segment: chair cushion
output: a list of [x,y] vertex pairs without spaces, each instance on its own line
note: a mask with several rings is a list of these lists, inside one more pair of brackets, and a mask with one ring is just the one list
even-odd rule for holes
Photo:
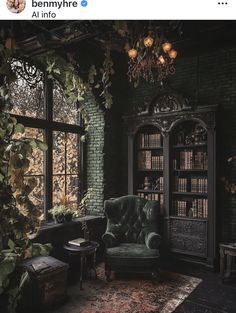
[[124,243],[123,243],[118,246],[110,248],[109,247],[106,251],[107,256],[111,257],[130,258],[145,258],[152,257],[156,258],[159,257],[159,250],[155,249],[151,249],[147,248],[145,244]]

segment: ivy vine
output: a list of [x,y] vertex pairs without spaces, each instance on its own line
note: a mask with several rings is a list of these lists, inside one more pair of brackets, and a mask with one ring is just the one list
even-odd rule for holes
[[28,275],[25,271],[22,275],[17,269],[17,266],[26,258],[39,255],[48,255],[51,248],[50,244],[44,245],[32,242],[38,233],[42,218],[42,212],[33,203],[29,197],[30,193],[34,189],[36,182],[33,178],[26,179],[25,174],[29,167],[29,160],[34,149],[38,149],[45,151],[48,147],[42,142],[33,138],[27,138],[22,135],[20,139],[16,139],[18,134],[24,134],[24,125],[17,123],[16,119],[10,115],[12,107],[10,100],[8,84],[13,81],[16,76],[12,70],[8,61],[11,56],[11,50],[6,46],[0,45],[0,312],[15,313],[21,295],[21,291],[28,279]]

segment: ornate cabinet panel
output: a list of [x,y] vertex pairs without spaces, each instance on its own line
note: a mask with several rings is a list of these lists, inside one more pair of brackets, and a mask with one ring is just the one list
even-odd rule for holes
[[170,247],[171,251],[191,255],[202,257],[207,257],[207,222],[205,221],[190,220],[170,218]]
[[132,115],[124,117],[125,125],[128,138],[128,193],[137,195],[152,200],[157,200],[161,203],[163,218],[163,244],[172,256],[195,260],[211,267],[214,266],[216,246],[215,238],[216,184],[216,153],[215,122],[216,106],[204,106],[192,107],[187,99],[172,92],[163,92],[149,103],[142,106],[141,110]]

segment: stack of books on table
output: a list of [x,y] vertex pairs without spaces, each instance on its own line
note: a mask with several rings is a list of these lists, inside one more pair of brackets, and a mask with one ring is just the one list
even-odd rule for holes
[[76,239],[71,240],[68,242],[71,246],[72,245],[79,247],[83,247],[88,246],[90,245],[90,241],[83,238],[78,238]]

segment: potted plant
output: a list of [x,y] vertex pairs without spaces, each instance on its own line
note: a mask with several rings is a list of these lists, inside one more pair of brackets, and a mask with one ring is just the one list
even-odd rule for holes
[[73,215],[73,211],[69,208],[62,204],[57,204],[59,205],[55,205],[50,211],[49,209],[49,213],[51,213],[56,222],[59,223],[70,222],[72,219]]

